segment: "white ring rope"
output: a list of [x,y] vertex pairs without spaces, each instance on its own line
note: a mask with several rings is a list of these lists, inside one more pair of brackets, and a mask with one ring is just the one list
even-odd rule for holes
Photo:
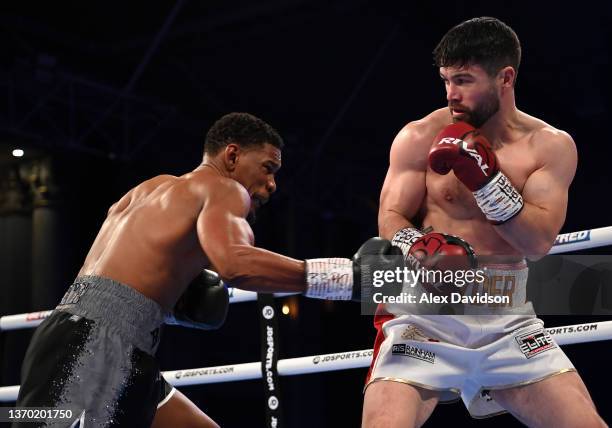
[[[306,374],[366,367],[370,365],[373,353],[372,349],[336,353],[278,360],[278,374],[284,376]],[[262,378],[260,361],[240,364],[189,369],[163,372],[165,379],[175,387],[255,379]],[[547,330],[559,345],[565,345],[607,340],[612,339],[612,321],[601,322],[548,328]],[[19,386],[0,387],[0,402],[16,401]]]
[[[43,311],[4,316],[0,318],[0,332],[4,331],[13,330],[33,328],[37,327],[37,326],[54,311],[48,309],[47,311]],[[249,291],[232,288],[228,289],[230,297],[229,302],[231,304],[258,300],[257,299],[257,293]],[[274,297],[282,297],[300,294],[298,293],[274,293]]]
[[[283,376],[368,367],[371,361],[373,350],[363,350],[278,360],[278,373]],[[162,372],[167,381],[174,386],[180,386],[235,381],[261,378],[261,362]],[[612,340],[612,321],[601,322],[548,328],[547,330],[559,345],[565,345],[607,340]],[[553,254],[603,246],[612,245],[612,227],[600,228],[558,235],[554,245],[549,254]],[[37,327],[52,311],[42,311],[26,314],[22,314],[0,317],[0,331]],[[257,293],[230,288],[230,303],[234,303],[257,300]],[[19,385],[0,387],[0,402],[16,401]],[[279,297],[294,293],[275,293]]]
[[554,244],[548,254],[555,254],[564,253],[605,246],[612,245],[612,226],[591,229],[575,232],[561,234],[556,237]]
[[[51,310],[36,312],[11,315],[0,317],[0,332],[4,331],[22,329],[35,328],[54,311]],[[228,303],[232,304],[257,300],[257,293],[233,288],[229,288],[230,299]],[[274,293],[274,297],[281,297],[300,294],[298,293]]]

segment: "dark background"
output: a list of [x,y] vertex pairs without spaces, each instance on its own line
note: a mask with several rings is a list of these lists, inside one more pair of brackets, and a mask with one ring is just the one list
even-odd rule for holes
[[[502,1],[483,7],[476,2],[448,3],[379,2],[359,0],[321,1],[189,1],[175,2],[13,2],[0,10],[0,315],[53,308],[77,271],[108,207],[137,182],[161,173],[182,174],[200,164],[204,133],[219,116],[232,111],[248,111],[275,125],[286,141],[277,192],[255,226],[257,245],[295,257],[350,256],[363,240],[376,234],[378,195],[386,172],[390,143],[401,126],[445,105],[444,90],[430,53],[449,27],[474,16],[492,15],[514,27],[524,47],[517,85],[518,108],[572,134],[580,153],[578,171],[571,189],[565,232],[610,225],[610,146],[612,9],[608,4],[583,2],[571,4]],[[255,303],[233,304],[226,325],[219,331],[206,333],[170,327],[165,330],[158,355],[164,370],[259,361],[259,335]],[[281,319],[281,358],[371,348],[374,335],[370,317],[359,316],[359,305],[300,299],[297,316]],[[287,427],[359,426],[365,369],[282,378]],[[264,426],[264,402],[260,380],[181,388],[183,392],[224,427]],[[564,347],[579,370],[605,420],[612,421],[608,397],[610,341]],[[18,369],[32,331],[0,333],[0,385],[19,384]],[[438,407],[427,426],[455,423],[465,426],[514,426],[518,423],[507,415],[484,421],[471,420],[461,403]],[[605,318],[546,317],[549,327]],[[9,153],[16,146],[26,149],[26,156],[17,162]]]

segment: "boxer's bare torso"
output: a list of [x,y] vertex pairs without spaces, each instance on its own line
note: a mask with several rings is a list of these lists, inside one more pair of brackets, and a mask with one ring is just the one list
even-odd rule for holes
[[[479,256],[497,255],[496,262],[513,262],[522,260],[525,255],[513,247],[497,233],[478,207],[472,194],[454,175],[452,171],[446,175],[435,174],[428,166],[428,154],[434,143],[435,136],[446,126],[453,122],[448,107],[434,111],[424,118],[409,124],[398,134],[391,153],[392,160],[400,158],[410,159],[402,167],[407,173],[403,182],[400,175],[391,176],[393,186],[385,185],[381,198],[382,208],[412,219],[416,226],[425,227],[431,226],[436,231],[456,235],[468,241]],[[547,167],[560,151],[554,149],[560,144],[556,136],[564,133],[538,119],[517,110],[516,120],[501,133],[502,137],[491,141],[502,171],[507,175],[517,190],[522,193],[528,178],[536,171]],[[390,239],[399,228],[404,227],[396,216],[387,216],[381,211],[381,235]],[[402,201],[398,201],[397,186],[407,187],[406,205],[402,206]],[[565,174],[570,181],[574,171],[569,169]],[[423,190],[415,190],[415,186],[422,186]]]
[[171,310],[191,281],[206,267],[215,270],[228,285],[248,290],[267,292],[301,292],[305,290],[304,263],[254,246],[254,234],[246,219],[266,202],[275,189],[274,175],[280,167],[280,150],[267,143],[260,148],[242,151],[234,144],[230,150],[240,154],[240,168],[226,169],[225,151],[209,158],[192,172],[178,177],[163,174],[138,185],[112,206],[87,256],[79,275],[96,275],[116,280],[132,287],[144,295],[156,301],[167,310]]
[[210,191],[209,187],[220,178],[214,177],[212,171],[203,168],[179,177],[167,175],[161,175],[141,183],[130,191],[109,209],[108,215],[87,256],[79,275],[97,275],[110,278],[129,285],[167,308],[171,308],[190,282],[202,268],[208,267],[209,263],[199,242],[196,225],[198,217]]

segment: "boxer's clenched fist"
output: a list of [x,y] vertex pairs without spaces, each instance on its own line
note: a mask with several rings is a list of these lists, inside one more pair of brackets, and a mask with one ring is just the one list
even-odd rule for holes
[[[470,244],[463,239],[457,236],[436,232],[424,233],[414,228],[404,228],[395,233],[392,243],[400,248],[406,259],[406,265],[416,270],[421,269],[432,271],[451,271],[475,269],[477,265],[477,259],[474,251]],[[453,284],[437,283],[432,283],[422,280],[421,284],[426,290],[440,294],[447,294],[452,291],[459,291]]]
[[452,170],[457,178],[474,194],[478,205],[489,221],[495,224],[504,223],[519,213],[523,207],[523,201],[522,197],[509,180],[500,170],[497,159],[488,140],[469,124],[464,122],[457,122],[446,127],[436,136],[433,146],[429,154],[429,166],[434,172],[445,175]]

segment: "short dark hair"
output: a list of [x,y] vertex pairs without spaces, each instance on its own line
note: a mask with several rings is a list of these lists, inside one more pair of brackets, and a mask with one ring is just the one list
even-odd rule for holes
[[248,113],[239,113],[235,112],[223,116],[213,124],[207,133],[205,140],[204,149],[204,154],[214,155],[230,143],[235,143],[242,147],[262,146],[263,144],[268,143],[282,150],[284,144],[282,139],[276,130],[264,121]]
[[494,77],[501,69],[507,66],[512,66],[518,74],[521,57],[521,48],[519,40],[515,32],[507,25],[498,19],[490,17],[480,17],[465,21],[454,27],[446,33],[433,52],[436,67],[460,67],[472,65],[480,65],[490,77]]

